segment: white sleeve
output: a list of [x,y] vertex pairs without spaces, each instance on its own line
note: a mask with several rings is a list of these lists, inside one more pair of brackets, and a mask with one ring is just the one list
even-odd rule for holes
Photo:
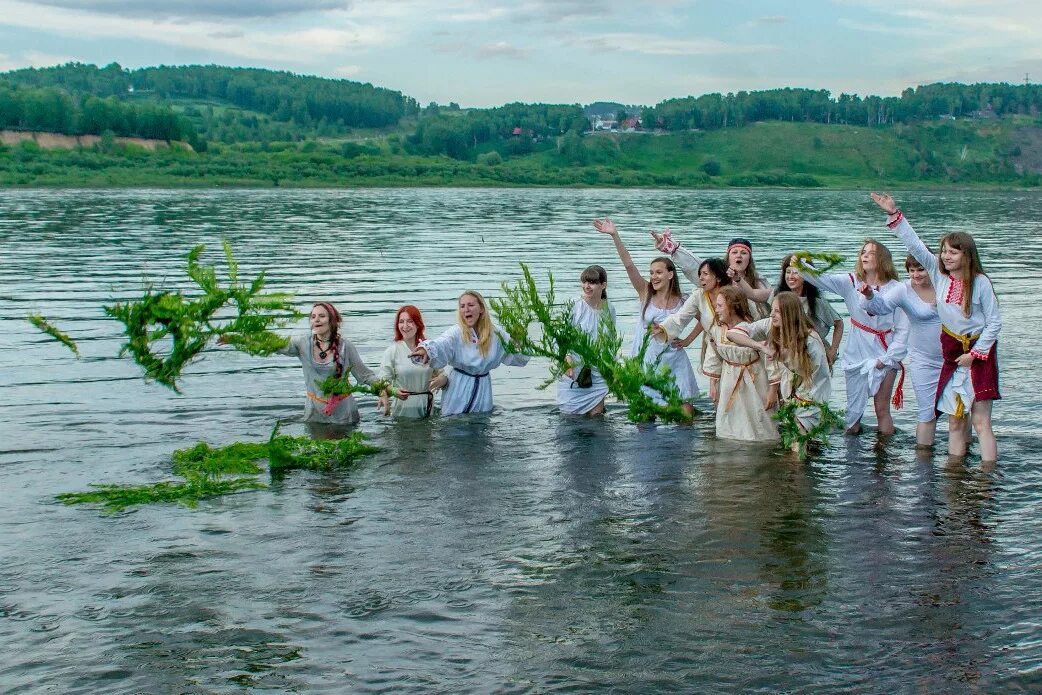
[[906,218],[902,216],[897,225],[893,228],[896,234],[905,245],[909,252],[930,274],[934,281],[936,287],[937,281],[936,277],[939,273],[939,263],[937,258],[922,241],[908,222]]
[[302,336],[294,335],[289,338],[289,340],[285,346],[276,350],[276,353],[282,355],[299,357],[302,353],[302,349],[301,349],[303,341]]
[[871,300],[865,298],[861,293],[857,293],[858,301],[862,309],[870,315],[877,316],[889,314],[900,308],[903,304],[903,294],[905,285],[901,284],[887,290],[882,290],[874,292]]
[[754,340],[759,341],[766,340],[771,326],[771,320],[769,317],[754,322],[740,323],[735,326],[733,330],[738,330],[745,333]]
[[997,340],[1001,327],[1001,315],[997,298],[992,284],[988,276],[978,275],[973,285],[981,284],[980,293],[981,306],[984,314],[985,326],[972,351],[977,359],[987,359],[988,354]]
[[398,387],[396,370],[394,362],[397,349],[396,343],[386,349],[382,356],[378,374],[380,379],[389,383],[396,388]]
[[704,260],[699,256],[685,247],[681,245],[672,253],[672,258],[675,264],[682,272],[696,287],[699,285],[698,274],[698,270]]
[[462,343],[462,335],[459,326],[453,326],[436,338],[422,341],[419,346],[426,349],[430,365],[435,368],[442,368],[451,365],[456,358]]
[[680,332],[695,318],[700,317],[699,300],[701,290],[692,293],[684,303],[680,310],[666,318],[661,325],[670,340],[679,337]]
[[801,275],[805,281],[823,290],[845,297],[846,285],[850,285],[850,275],[845,273],[833,273],[823,274],[816,276],[811,273],[805,271],[801,271]]

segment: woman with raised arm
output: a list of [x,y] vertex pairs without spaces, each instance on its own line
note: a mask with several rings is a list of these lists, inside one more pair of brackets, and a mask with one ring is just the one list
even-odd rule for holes
[[699,287],[688,296],[681,308],[663,321],[652,326],[653,333],[655,338],[661,341],[675,341],[693,319],[697,319],[699,323],[692,336],[701,331],[705,334],[699,365],[700,370],[710,379],[710,397],[715,403],[718,399],[718,374],[706,368],[706,361],[716,358],[711,354],[714,350],[710,336],[716,319],[715,303],[720,290],[729,283],[726,265],[721,259],[710,259],[702,261],[698,271],[698,279]]
[[[748,239],[738,237],[730,240],[725,257],[728,272],[729,282],[743,291],[750,301],[750,311],[755,318],[764,318],[769,312],[770,287],[764,278],[757,273],[751,243]],[[699,255],[689,250],[674,239],[670,230],[666,228],[661,234],[651,230],[657,251],[669,254],[687,278],[694,284],[698,284],[697,270],[701,267],[703,260]]]
[[888,216],[887,224],[905,244],[911,254],[929,273],[937,296],[937,311],[941,324],[940,342],[943,360],[938,383],[937,410],[949,415],[949,454],[959,457],[966,455],[969,433],[965,418],[968,414],[980,441],[982,462],[997,461],[998,449],[992,426],[992,401],[1000,399],[997,341],[1001,327],[1001,318],[997,297],[990,279],[985,273],[973,237],[965,232],[952,232],[943,237],[939,246],[939,256],[933,254],[917,235],[889,195],[872,193],[872,198]]
[[[831,375],[824,344],[803,310],[798,297],[789,291],[777,295],[772,302],[770,318],[748,323],[740,323],[726,333],[728,338],[736,344],[758,350],[790,373],[782,381],[789,386],[781,389],[781,399],[795,399],[809,407],[796,409],[796,421],[805,433],[818,425],[822,412],[813,403],[827,403],[831,394]],[[764,407],[769,407],[772,400],[777,403],[779,384],[771,383],[772,391]]]
[[377,375],[364,364],[355,346],[340,335],[341,315],[330,302],[318,302],[313,305],[309,318],[311,330],[308,334],[294,335],[279,354],[297,357],[303,366],[306,396],[304,421],[309,425],[352,425],[361,420],[354,396],[323,395],[321,385],[330,375],[340,379],[345,372],[350,372],[358,382],[372,385],[378,382]]
[[827,300],[821,296],[817,287],[805,282],[799,270],[793,263],[793,254],[784,256],[781,266],[781,274],[776,288],[771,292],[770,301],[781,292],[790,291],[798,296],[805,311],[822,340],[826,342],[826,350],[830,367],[835,363],[844,331],[843,321]]
[[845,418],[847,434],[859,434],[866,404],[872,399],[880,433],[889,434],[895,431],[890,411],[891,393],[897,381],[894,406],[898,408],[902,406],[904,368],[901,362],[907,351],[908,320],[900,310],[883,314],[869,315],[862,306],[860,290],[867,284],[886,295],[900,288],[890,251],[875,239],[866,239],[859,250],[854,273],[832,273],[817,275],[807,271],[801,273],[805,281],[821,289],[837,294],[845,300],[852,328],[841,360],[846,382],[847,398]]
[[[387,348],[382,357],[379,373],[380,379],[389,383],[391,391],[381,395],[380,402],[386,414],[398,418],[429,418],[433,409],[434,393],[447,383],[447,376],[439,370],[426,365],[414,363],[409,357],[420,341],[425,340],[425,325],[419,309],[412,305],[404,305],[397,310],[394,324],[395,342]],[[394,395],[393,408],[389,400]]]
[[[639,354],[643,341],[651,326],[661,323],[680,309],[684,302],[674,264],[669,258],[659,257],[651,261],[649,279],[645,279],[637,269],[612,220],[606,218],[593,221],[596,230],[611,237],[632,285],[640,298],[638,322],[631,349],[631,356]],[[649,343],[643,359],[646,364],[658,362],[670,368],[681,396],[687,403],[684,409],[692,416],[694,412],[693,400],[698,396],[698,387],[691,364],[684,349],[700,331],[696,331],[684,339],[675,339],[664,343],[653,340]],[[662,400],[656,395],[651,393],[658,400]]]
[[936,394],[943,360],[940,347],[941,326],[937,311],[936,297],[929,273],[913,256],[909,255],[905,261],[905,267],[910,279],[888,297],[882,293],[875,293],[868,284],[862,287],[864,309],[870,314],[884,314],[900,309],[907,315],[910,325],[908,343],[908,363],[910,376],[917,401],[917,424],[916,433],[917,447],[930,448],[934,445],[936,422]]
[[[768,361],[757,349],[737,344],[728,337],[728,332],[739,325],[752,323],[745,294],[731,285],[721,289],[714,298],[715,320],[705,334],[712,343],[712,349],[708,352],[703,368],[706,374],[719,382],[712,395],[717,402],[716,415],[716,433],[718,437],[747,441],[776,441],[779,437],[778,430],[769,413],[777,404],[777,384],[772,388],[768,374]],[[777,369],[771,369],[772,375],[776,375]]]
[[469,290],[458,296],[457,324],[435,339],[421,340],[410,356],[422,364],[442,368],[451,366],[453,370],[442,397],[441,412],[442,417],[462,414],[491,412],[494,404],[489,372],[500,365],[523,366],[531,359],[525,355],[507,353],[495,331],[483,297],[477,291]]
[[[562,414],[579,414],[594,416],[603,414],[608,388],[603,378],[597,370],[582,364],[578,356],[569,355],[567,359],[571,366],[558,382],[558,402]],[[610,321],[613,327],[616,320],[616,309],[607,299],[607,273],[601,265],[591,265],[584,270],[580,276],[582,295],[572,306],[571,320],[573,324],[596,340],[604,321]]]

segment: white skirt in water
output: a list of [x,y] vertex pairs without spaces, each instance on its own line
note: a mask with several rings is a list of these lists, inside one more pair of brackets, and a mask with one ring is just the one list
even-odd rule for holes
[[[658,364],[668,367],[671,371],[682,399],[687,402],[691,402],[700,395],[693,368],[687,354],[683,348],[672,347],[668,342],[662,342],[653,338],[649,342],[644,358],[644,363],[649,364],[658,360]],[[645,312],[639,315],[638,322],[631,349],[631,356],[636,356],[639,352],[649,324],[654,323],[659,324],[682,307],[686,297],[680,299],[672,308],[666,309],[655,307],[653,303],[649,303]],[[665,401],[651,389],[644,387],[644,391],[661,405]],[[643,308],[643,301],[638,306],[638,312]]]
[[[580,388],[573,378],[562,376],[558,382],[558,401],[561,412],[565,414],[586,414],[598,406],[608,394],[608,388],[603,378],[596,369],[592,369],[592,385],[588,388]],[[594,310],[581,298],[574,303],[571,316],[572,323],[593,337],[597,336],[600,323],[606,312],[612,323],[616,321],[616,312],[613,305],[607,304],[605,310]],[[576,377],[582,367],[580,363],[575,369]],[[578,356],[573,356],[578,364]]]

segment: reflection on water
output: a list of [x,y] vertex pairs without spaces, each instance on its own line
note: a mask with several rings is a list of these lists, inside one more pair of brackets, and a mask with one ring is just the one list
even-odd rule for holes
[[[672,226],[681,239],[711,253],[739,230],[753,240],[763,273],[791,248],[852,250],[864,234],[885,235],[870,204],[853,192],[507,191],[400,190],[331,192],[0,192],[0,490],[0,650],[0,687],[4,692],[477,691],[620,691],[811,690],[959,692],[1032,691],[1042,685],[1042,554],[1036,401],[1042,348],[1031,332],[1038,305],[1023,278],[1042,270],[1026,239],[1039,237],[1042,204],[1035,195],[1012,193],[908,193],[898,198],[927,238],[961,226],[975,232],[1004,307],[1004,399],[995,409],[1003,460],[994,472],[914,452],[913,405],[898,413],[896,436],[840,437],[808,466],[771,448],[715,440],[711,414],[689,427],[633,426],[616,407],[600,420],[561,418],[553,411],[553,390],[537,391],[546,365],[497,370],[493,384],[500,408],[491,416],[387,425],[365,401],[362,427],[383,450],[351,471],[289,474],[266,490],[210,501],[197,508],[147,507],[113,517],[53,503],[53,495],[95,481],[153,481],[169,471],[169,452],[201,440],[265,439],[274,420],[300,418],[299,366],[287,359],[213,353],[187,370],[183,396],[143,384],[131,364],[114,358],[120,339],[98,306],[137,293],[143,279],[180,283],[184,255],[194,243],[230,240],[245,274],[268,268],[271,288],[336,302],[346,316],[346,331],[372,365],[390,339],[394,308],[406,302],[421,306],[432,333],[451,325],[456,294],[466,286],[494,295],[500,281],[517,276],[517,259],[554,274],[564,297],[582,268],[597,261],[609,268],[609,292],[629,330],[637,304],[608,243],[588,228],[593,216],[615,215],[640,264],[655,255],[641,240],[645,228]],[[32,310],[48,315],[77,338],[86,358],[77,362],[21,319]]]

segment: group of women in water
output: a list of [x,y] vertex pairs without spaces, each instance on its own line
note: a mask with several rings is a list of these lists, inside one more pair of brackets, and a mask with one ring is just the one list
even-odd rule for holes
[[[718,437],[749,441],[774,441],[780,436],[771,414],[781,401],[797,400],[796,419],[802,429],[811,430],[821,417],[817,404],[829,402],[833,367],[838,362],[846,381],[846,433],[858,434],[867,404],[871,401],[881,434],[895,431],[890,406],[901,407],[906,376],[910,379],[917,400],[917,445],[932,447],[938,413],[948,415],[950,455],[965,456],[971,423],[977,433],[983,461],[995,461],[998,451],[991,423],[992,401],[999,399],[997,341],[1001,320],[997,299],[971,236],[961,231],[943,236],[936,255],[919,238],[889,195],[872,193],[873,200],[887,215],[887,226],[907,248],[907,282],[900,283],[890,250],[877,239],[867,238],[858,251],[853,273],[817,273],[789,254],[782,261],[778,281],[773,287],[757,272],[750,240],[733,238],[722,258],[703,258],[679,243],[669,231],[651,233],[660,255],[651,261],[646,277],[638,270],[611,219],[596,220],[593,228],[611,238],[640,304],[630,355],[638,355],[648,332],[653,335],[642,359],[668,367],[689,413],[699,393],[693,365],[685,350],[700,334],[704,336],[697,366],[709,380]],[[459,296],[456,324],[436,338],[427,338],[422,313],[413,305],[402,306],[395,315],[394,342],[384,353],[377,373],[365,366],[353,345],[340,334],[340,313],[326,301],[315,304],[310,314],[311,334],[294,337],[282,353],[298,357],[303,364],[307,394],[305,420],[310,423],[353,424],[360,418],[352,396],[323,396],[318,386],[326,377],[350,372],[361,384],[389,383],[379,402],[386,414],[407,419],[431,416],[435,392],[441,389],[441,417],[493,410],[491,371],[501,365],[525,366],[530,357],[506,350],[493,326],[485,299],[470,289]],[[601,375],[574,355],[558,385],[558,404],[565,415],[599,415],[609,391]],[[608,299],[606,270],[593,264],[580,274],[581,295],[572,306],[571,321],[594,338],[602,321],[616,322],[616,312]],[[851,320],[849,332],[822,293],[841,296]],[[681,289],[678,270],[695,285],[688,294]]]

